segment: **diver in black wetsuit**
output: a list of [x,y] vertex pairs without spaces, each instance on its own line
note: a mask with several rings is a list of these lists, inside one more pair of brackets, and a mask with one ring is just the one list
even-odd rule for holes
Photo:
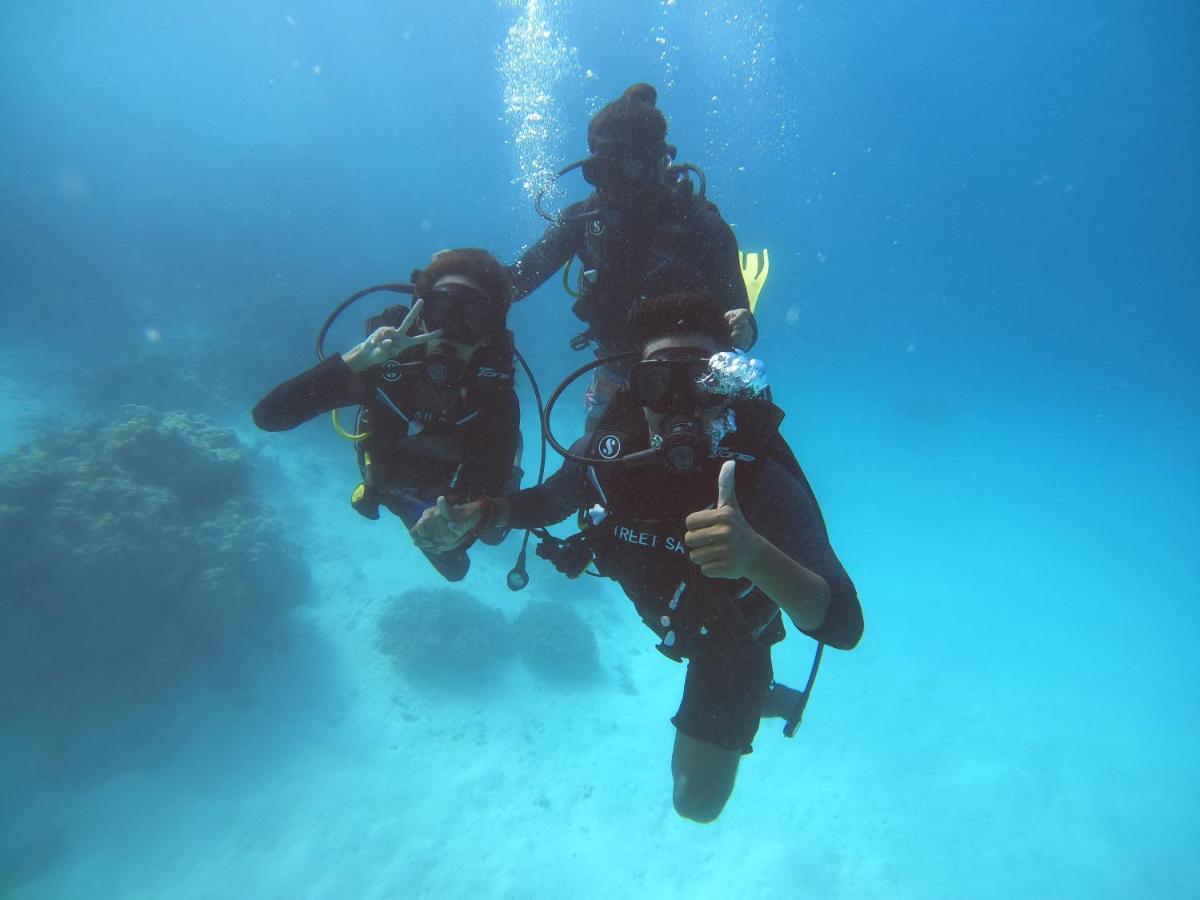
[[[587,326],[571,343],[577,350],[595,342],[598,357],[632,349],[626,327],[630,307],[644,298],[672,292],[705,292],[716,297],[726,315],[733,347],[747,351],[757,339],[757,327],[750,311],[735,237],[715,205],[696,193],[684,167],[671,164],[675,149],[666,143],[667,121],[656,105],[657,93],[650,84],[638,83],[627,89],[621,97],[602,108],[588,123],[588,145],[591,156],[567,168],[579,167],[596,192],[562,211],[539,240],[509,268],[518,300],[532,292],[577,255],[582,263],[578,297],[572,310]],[[628,365],[616,364],[596,370],[588,396],[589,425],[594,424],[618,388],[626,383]]]
[[686,294],[652,298],[634,309],[629,328],[637,350],[628,388],[618,392],[599,424],[575,444],[562,468],[542,485],[505,497],[428,509],[413,530],[414,541],[427,550],[445,549],[479,526],[529,527],[554,523],[578,511],[584,523],[583,537],[600,573],[617,581],[660,641],[658,647],[668,658],[689,660],[682,702],[673,720],[677,731],[672,763],[675,808],[682,816],[705,823],[718,817],[731,792],[741,755],[749,753],[761,717],[768,712],[772,681],[771,646],[784,637],[783,615],[810,637],[840,649],[852,649],[861,637],[864,622],[856,590],[831,547],[821,514],[805,478],[777,431],[783,413],[766,399],[713,388],[714,352],[728,349],[728,332],[719,300]]
[[[267,432],[291,429],[321,413],[356,404],[361,406],[356,444],[363,480],[351,502],[367,518],[378,519],[381,504],[412,527],[424,509],[442,495],[451,503],[510,492],[519,485],[520,411],[513,385],[513,340],[505,325],[512,289],[503,265],[491,255],[475,248],[439,252],[416,281],[413,308],[393,307],[368,322],[368,338],[344,354],[334,354],[314,368],[276,387],[252,410],[255,423]],[[425,554],[448,581],[460,581],[468,572],[467,542],[451,551]],[[477,535],[487,543],[498,543],[506,532],[496,529]]]

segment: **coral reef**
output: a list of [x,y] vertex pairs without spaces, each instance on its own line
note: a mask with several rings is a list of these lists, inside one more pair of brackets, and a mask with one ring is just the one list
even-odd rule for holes
[[584,683],[595,679],[600,671],[596,639],[590,628],[568,603],[534,601],[529,603],[516,618],[514,628],[517,651],[523,661],[534,674],[549,682],[566,685]]
[[438,685],[457,689],[482,685],[500,664],[512,655],[511,626],[501,613],[483,604],[466,591],[450,588],[416,588],[391,599],[379,619],[377,645],[382,652],[391,657],[399,670],[411,680],[427,685]]
[[249,484],[251,461],[235,435],[184,413],[161,414],[145,407],[130,407],[111,425],[46,430],[16,453],[0,458],[0,583],[6,588],[0,608],[0,727],[16,719],[59,734],[126,714],[130,708],[176,694],[194,674],[208,675],[221,684],[252,655],[283,640],[286,609],[305,598],[308,586],[307,568]]

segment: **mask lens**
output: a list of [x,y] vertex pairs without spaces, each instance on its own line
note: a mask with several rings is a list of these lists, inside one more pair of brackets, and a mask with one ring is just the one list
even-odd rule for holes
[[661,407],[671,394],[673,375],[670,364],[662,360],[648,360],[636,364],[631,371],[630,380],[631,391],[636,399],[643,405],[658,413],[664,411]]
[[468,296],[445,290],[432,290],[423,297],[422,320],[429,330],[442,330],[444,339],[461,343],[475,343],[497,328],[499,316],[490,303],[473,295]]
[[428,331],[444,329],[451,325],[452,319],[451,312],[448,306],[432,298],[427,297],[421,312],[421,320]]
[[649,164],[645,158],[641,157],[626,156],[616,159],[613,167],[620,180],[628,184],[634,184],[639,183],[645,179]]
[[727,399],[724,395],[714,392],[705,386],[711,370],[709,360],[697,360],[689,364],[686,375],[687,381],[691,391],[700,408],[705,409],[720,405]]
[[645,181],[650,170],[651,162],[646,156],[633,154],[601,155],[589,157],[581,166],[581,171],[585,181],[596,187],[620,186],[629,187],[638,185]]
[[644,406],[657,413],[673,412],[698,406],[703,409],[718,405],[726,399],[703,388],[700,383],[709,370],[708,359],[648,360],[635,364],[630,375],[630,390],[634,397]]

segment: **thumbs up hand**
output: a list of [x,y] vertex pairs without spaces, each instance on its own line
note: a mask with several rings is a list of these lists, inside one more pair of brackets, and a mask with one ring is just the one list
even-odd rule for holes
[[733,579],[747,577],[747,572],[755,567],[766,543],[748,524],[740,509],[735,490],[735,461],[729,460],[723,464],[718,479],[718,499],[716,508],[695,512],[687,517],[684,542],[690,549],[690,560],[700,567],[703,574],[710,577]]
[[479,523],[483,514],[483,506],[477,501],[451,507],[445,496],[438,496],[436,505],[425,510],[410,532],[417,547],[431,553],[448,552],[464,542],[473,528]]

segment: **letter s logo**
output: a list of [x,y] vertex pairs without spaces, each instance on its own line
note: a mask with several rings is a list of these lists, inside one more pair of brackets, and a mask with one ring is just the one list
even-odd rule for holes
[[618,457],[622,448],[621,442],[618,436],[614,434],[608,434],[601,438],[598,444],[598,452],[601,458],[608,460],[614,459]]

